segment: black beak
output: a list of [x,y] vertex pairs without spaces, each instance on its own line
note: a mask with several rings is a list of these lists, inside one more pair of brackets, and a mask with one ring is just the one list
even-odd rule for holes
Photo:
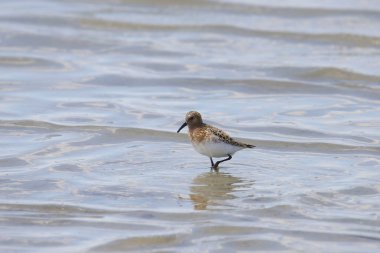
[[187,125],[186,121],[185,123],[183,123],[181,127],[178,129],[177,133],[179,133],[183,128],[187,126]]

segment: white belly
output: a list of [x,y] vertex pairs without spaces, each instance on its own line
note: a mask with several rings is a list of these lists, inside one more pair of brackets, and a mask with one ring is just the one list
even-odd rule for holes
[[210,157],[225,157],[229,155],[231,155],[238,151],[242,149],[242,147],[235,146],[222,142],[202,142],[200,143],[192,143],[196,151],[201,154]]

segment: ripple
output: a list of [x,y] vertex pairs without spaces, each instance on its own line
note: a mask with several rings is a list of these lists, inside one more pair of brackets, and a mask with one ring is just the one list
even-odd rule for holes
[[285,76],[304,80],[317,81],[333,82],[344,81],[354,81],[371,82],[380,83],[380,76],[377,76],[365,74],[346,69],[336,68],[332,67],[310,68],[304,68],[290,67],[292,68],[284,67],[271,68],[270,73],[278,75],[279,74]]
[[[344,79],[334,81],[332,76],[329,82],[335,84],[334,86],[320,85],[314,82],[321,82],[326,79],[308,79],[304,77],[306,70],[297,68],[278,69],[276,68],[269,71],[292,79],[299,79],[290,81],[286,80],[270,79],[260,79],[210,78],[178,77],[162,78],[146,77],[142,78],[134,77],[136,78],[120,75],[102,75],[83,81],[83,83],[92,85],[109,86],[139,87],[143,86],[148,87],[171,87],[175,88],[182,87],[187,89],[191,88],[197,91],[202,90],[206,92],[224,91],[228,90],[234,92],[230,98],[244,98],[255,97],[251,94],[262,94],[278,95],[285,94],[309,94],[313,96],[322,95],[333,95],[341,97],[347,97],[347,99],[365,99],[372,103],[378,103],[380,94],[377,90],[376,86],[365,84],[365,79],[361,80],[361,84],[343,84]],[[376,81],[377,77],[368,76],[368,80]],[[317,69],[311,68],[309,72],[318,71]],[[179,93],[173,96],[178,97]]]
[[228,34],[234,36],[258,38],[257,37],[276,40],[294,41],[313,44],[318,43],[323,43],[348,46],[353,47],[365,47],[375,48],[380,45],[380,37],[376,36],[362,35],[357,34],[321,33],[297,32],[296,31],[270,30],[251,29],[237,26],[236,25],[214,24],[191,25],[191,24],[186,25],[174,24],[132,23],[116,21],[102,20],[82,20],[82,25],[89,26],[93,26],[104,29],[121,29],[125,31],[148,31],[153,32],[157,31],[189,33],[211,33],[224,35]]
[[0,159],[0,166],[3,167],[15,167],[28,165],[28,162],[22,159],[13,157],[9,157],[11,158],[4,158]]
[[247,250],[251,250],[253,247],[255,250],[272,251],[279,251],[286,250],[289,248],[277,241],[267,240],[254,239],[250,239],[248,240],[237,240],[229,242],[223,243],[223,246],[230,249],[231,251],[242,250],[242,251]]
[[339,192],[343,194],[359,196],[370,195],[375,195],[379,193],[380,192],[376,189],[368,187],[360,186],[358,186],[353,188],[341,190]]
[[0,59],[0,66],[4,67],[21,68],[30,68],[43,70],[45,71],[50,69],[57,70],[63,70],[69,68],[65,65],[57,62],[40,58],[25,57],[7,56],[9,57],[1,56]]
[[13,34],[2,38],[2,46],[6,46],[16,48],[21,48],[25,49],[33,47],[34,48],[43,50],[49,48],[59,49],[74,50],[78,49],[85,50],[101,48],[103,44],[99,42],[92,41],[88,41],[83,39],[70,37],[66,37],[52,36],[40,34],[24,33],[20,33],[18,34]]
[[139,250],[155,248],[155,249],[163,247],[172,247],[184,243],[186,236],[179,234],[171,234],[167,235],[160,235],[139,237],[135,237],[123,239],[118,239],[96,247],[92,248],[91,251],[98,251],[102,252],[107,251],[120,251],[135,250]]
[[54,166],[50,169],[54,171],[69,172],[83,172],[84,169],[83,169],[78,166],[74,164],[59,164],[61,165]]

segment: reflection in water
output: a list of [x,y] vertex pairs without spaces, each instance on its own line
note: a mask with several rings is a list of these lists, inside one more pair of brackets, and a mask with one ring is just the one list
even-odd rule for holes
[[220,201],[237,198],[232,193],[236,188],[240,186],[243,181],[242,179],[231,175],[229,173],[213,172],[206,172],[208,173],[203,173],[193,179],[192,185],[190,189],[191,193],[189,198],[193,201],[194,209],[199,210],[206,210],[209,205],[217,205]]

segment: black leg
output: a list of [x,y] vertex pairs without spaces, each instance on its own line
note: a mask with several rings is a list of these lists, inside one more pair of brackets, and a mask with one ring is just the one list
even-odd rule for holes
[[221,163],[229,160],[233,158],[232,157],[231,155],[228,155],[228,158],[225,159],[220,161],[217,161],[213,167],[215,169],[217,169],[219,164]]
[[212,167],[214,167],[214,163],[211,156],[210,158],[209,156],[211,163]]

